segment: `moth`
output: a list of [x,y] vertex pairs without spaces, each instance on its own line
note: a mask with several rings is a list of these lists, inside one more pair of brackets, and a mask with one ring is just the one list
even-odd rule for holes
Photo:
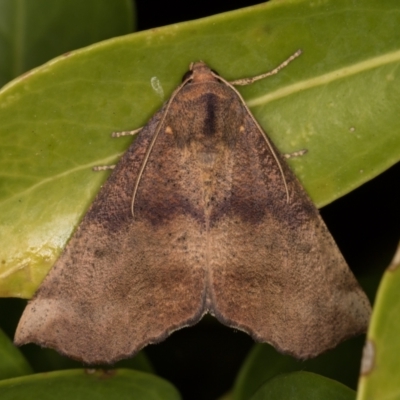
[[268,342],[280,351],[301,359],[313,357],[335,346],[348,337],[365,332],[370,314],[370,303],[349,268],[314,205],[281,155],[262,130],[233,84],[245,84],[276,73],[299,55],[299,51],[274,70],[256,78],[229,83],[202,62],[192,63],[181,84],[162,108],[153,116],[121,159],[89,209],[61,255],[24,311],[16,332],[15,343],[19,345],[30,342],[49,347],[87,364],[110,363],[133,355],[145,346],[163,340],[175,330],[195,324],[208,312],[224,324],[246,332],[259,342]]

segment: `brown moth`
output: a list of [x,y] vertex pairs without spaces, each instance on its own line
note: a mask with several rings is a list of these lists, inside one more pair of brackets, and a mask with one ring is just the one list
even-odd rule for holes
[[267,138],[232,84],[245,84],[275,73],[299,55],[300,50],[274,70],[259,77],[229,83],[212,71],[202,62],[193,63],[181,84],[161,110],[153,116],[124,155],[102,188],[60,257],[24,311],[16,332],[15,343],[19,345],[30,342],[51,348],[87,364],[110,363],[133,355],[146,345],[162,341],[175,330],[197,323],[207,311],[226,325],[247,332],[257,341],[270,343],[280,351],[302,359],[316,356],[351,336],[365,332],[370,314],[370,304],[342,256],[313,203],[274,146]]

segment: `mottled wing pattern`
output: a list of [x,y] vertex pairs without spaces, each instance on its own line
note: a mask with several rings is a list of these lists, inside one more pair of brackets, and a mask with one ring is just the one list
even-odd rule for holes
[[281,351],[300,358],[309,358],[335,346],[348,337],[365,332],[368,325],[370,310],[369,302],[347,265],[314,205],[284,160],[280,160],[288,187],[290,199],[288,203],[281,173],[269,147],[249,115],[244,115],[243,128],[232,154],[232,186],[227,195],[226,205],[217,207],[210,232],[211,238],[210,243],[214,243],[209,293],[213,307],[211,311],[221,322],[249,333],[255,340],[272,344]]
[[[182,209],[182,199],[185,195],[185,190],[177,190],[182,184],[183,175],[196,185],[196,178],[190,176],[190,170],[182,171],[179,167],[182,160],[177,146],[171,146],[172,136],[164,133],[160,134],[142,177],[135,204],[135,218],[132,217],[131,206],[134,184],[146,150],[162,113],[159,112],[142,131],[138,138],[124,155],[103,187],[60,257],[25,310],[18,327],[15,340],[18,345],[33,342],[48,347],[89,364],[109,363],[134,354],[144,346],[162,340],[175,329],[198,322],[205,311],[205,271],[201,235],[201,228],[191,214],[197,213],[191,209]],[[198,247],[188,246],[187,242],[196,243]]]
[[35,342],[91,364],[110,363],[133,354],[145,345],[162,340],[174,330],[197,322],[207,310],[225,324],[247,332],[259,341],[270,343],[282,351],[300,358],[312,357],[334,346],[345,338],[365,331],[371,307],[340,253],[314,205],[284,161],[280,160],[289,193],[289,202],[279,165],[259,129],[233,89],[218,79],[203,62],[192,65],[192,78],[173,97],[141,178],[134,202],[134,217],[131,210],[134,187],[145,154],[166,108],[156,114],[124,156],[100,192],[61,256],[24,312],[16,333],[16,344]]

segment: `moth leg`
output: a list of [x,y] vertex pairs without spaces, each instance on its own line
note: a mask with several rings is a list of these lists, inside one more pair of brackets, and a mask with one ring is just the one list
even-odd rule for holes
[[253,83],[254,82],[265,78],[276,74],[281,70],[287,66],[288,64],[301,55],[302,51],[302,50],[299,49],[274,69],[268,72],[252,77],[240,79],[233,81],[228,82],[232,85],[248,85]]
[[107,165],[103,166],[96,166],[91,169],[96,172],[108,170],[112,170],[114,169],[116,165]]
[[[142,129],[142,127],[141,127],[134,130],[128,131],[113,132],[110,137],[117,138],[125,136],[133,136],[140,132]],[[116,165],[111,165],[107,166],[96,166],[91,169],[96,172],[108,170],[112,170],[114,169]]]
[[140,132],[142,129],[142,127],[136,129],[135,130],[127,131],[114,132],[110,135],[114,138],[117,138],[125,136],[133,136]]
[[302,156],[308,152],[308,150],[306,149],[301,149],[301,150],[290,153],[283,154],[283,156],[287,159],[298,157]]

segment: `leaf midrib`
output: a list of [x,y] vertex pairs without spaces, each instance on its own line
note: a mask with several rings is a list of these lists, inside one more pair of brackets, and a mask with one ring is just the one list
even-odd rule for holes
[[386,65],[400,61],[400,50],[396,51],[362,61],[349,66],[343,67],[322,75],[298,82],[266,94],[246,101],[247,105],[250,107],[254,107],[266,104],[290,95],[296,93],[316,87],[325,85],[332,82],[343,79],[353,75]]
[[115,161],[116,157],[121,155],[124,153],[116,153],[112,155],[101,160],[100,160],[69,169],[53,176],[45,178],[34,184],[28,187],[24,191],[14,193],[13,195],[7,198],[2,202],[0,202],[0,205],[4,205],[8,202],[12,201],[16,198],[20,198],[27,195],[42,186],[63,178],[67,176],[77,172],[91,170],[93,167],[101,165],[108,165]]

